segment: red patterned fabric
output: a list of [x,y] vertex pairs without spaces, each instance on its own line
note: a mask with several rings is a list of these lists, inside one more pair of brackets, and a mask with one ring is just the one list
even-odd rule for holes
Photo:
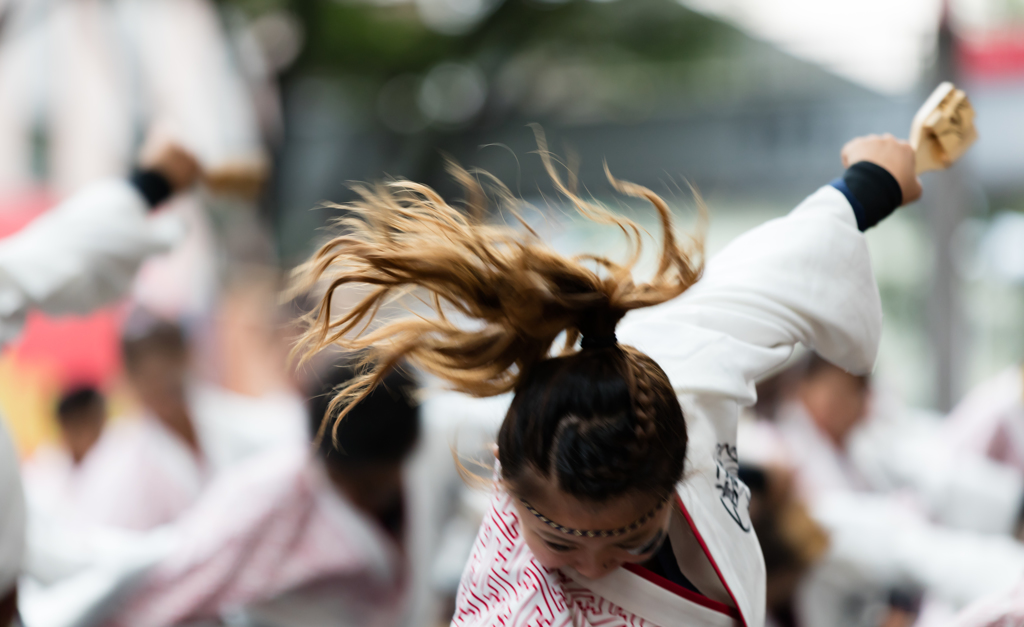
[[576,627],[656,627],[651,623],[610,602],[572,580],[557,570],[548,570],[538,562],[523,540],[519,521],[508,495],[499,491],[492,500],[492,505],[482,525],[461,582],[457,600],[457,610],[452,622],[454,626],[551,627],[571,626]]

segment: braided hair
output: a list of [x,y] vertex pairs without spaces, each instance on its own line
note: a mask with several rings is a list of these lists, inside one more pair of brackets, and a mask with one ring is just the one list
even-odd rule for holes
[[614,347],[586,350],[546,360],[530,371],[516,390],[515,397],[497,438],[503,479],[519,495],[530,500],[539,480],[553,480],[561,491],[584,500],[599,501],[634,491],[664,497],[681,478],[688,437],[682,411],[665,373],[649,357],[630,347]]
[[[585,218],[615,227],[624,234],[632,254],[624,264],[596,255],[563,256],[548,248],[522,219],[517,227],[485,223],[490,198],[496,198],[518,218],[517,201],[500,182],[449,163],[449,170],[466,191],[465,210],[454,209],[429,187],[405,180],[356,188],[361,199],[341,207],[348,215],[337,223],[342,232],[324,245],[296,274],[296,290],[308,290],[319,283],[324,294],[318,307],[306,317],[307,329],[297,349],[306,359],[332,345],[367,355],[361,374],[335,396],[328,411],[336,420],[322,422],[320,438],[329,430],[336,439],[338,422],[403,360],[447,382],[454,390],[480,397],[514,391],[514,399],[498,437],[503,479],[512,489],[528,494],[530,477],[554,478],[562,490],[585,499],[601,500],[630,491],[667,493],[682,476],[687,438],[681,409],[664,370],[642,352],[615,342],[615,326],[629,311],[662,303],[681,294],[698,280],[703,269],[703,239],[694,236],[685,247],[678,241],[668,204],[649,189],[614,178],[605,167],[610,184],[620,193],[648,201],[656,211],[663,231],[657,270],[646,283],[634,283],[632,273],[644,245],[640,226],[575,193],[573,176],[564,182],[547,150],[543,134],[537,131],[539,154],[557,190]],[[410,292],[431,311],[384,321],[377,319],[381,307]],[[554,343],[564,333],[565,343],[560,355],[552,357]],[[336,297],[352,305],[339,313],[333,311]]]

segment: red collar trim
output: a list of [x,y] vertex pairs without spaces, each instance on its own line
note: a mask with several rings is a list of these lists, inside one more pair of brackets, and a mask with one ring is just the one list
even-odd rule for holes
[[715,611],[729,616],[740,621],[741,617],[737,610],[684,587],[661,576],[638,564],[632,563],[627,563],[622,566],[627,570],[660,587],[689,601]]
[[677,492],[676,497],[679,507],[702,550],[712,566],[716,574],[732,600],[735,608],[727,608],[731,611],[734,611],[744,626],[748,626],[748,622],[739,610],[739,604],[728,583],[723,576],[720,569],[688,512],[681,498]]

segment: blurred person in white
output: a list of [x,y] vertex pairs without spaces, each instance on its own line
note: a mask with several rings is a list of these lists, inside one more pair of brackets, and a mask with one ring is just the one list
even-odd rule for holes
[[[430,188],[405,182],[368,189],[354,210],[368,216],[321,249],[308,266],[310,283],[320,278],[336,288],[360,282],[371,286],[357,306],[332,318],[330,290],[307,337],[313,351],[332,345],[372,348],[379,359],[365,376],[338,396],[356,404],[400,358],[407,358],[464,394],[483,397],[512,392],[487,408],[507,411],[499,433],[495,482],[491,502],[460,583],[453,625],[764,625],[766,583],[763,558],[749,519],[749,492],[736,475],[735,429],[741,407],[755,402],[753,381],[785,361],[798,341],[812,344],[854,370],[870,370],[882,326],[880,304],[862,232],[920,194],[911,148],[890,136],[851,140],[841,154],[848,169],[842,179],[817,191],[789,215],[751,230],[710,261],[702,278],[695,250],[677,245],[668,207],[649,190],[612,180],[618,190],[653,203],[665,232],[659,267],[650,284],[633,283],[630,266],[604,258],[561,258],[536,236],[482,223],[487,197],[471,175],[456,168],[456,176],[466,185],[471,217],[450,207]],[[432,292],[422,300],[436,304],[436,317],[407,317],[362,334],[383,300],[414,287]],[[578,210],[631,231],[629,224],[581,198],[563,183],[541,143],[541,154],[557,187]],[[471,327],[453,321],[442,303],[475,321]],[[563,332],[567,341],[560,356],[550,356]]]
[[[404,617],[409,588],[407,497],[402,470],[420,435],[420,412],[414,397],[417,387],[411,373],[395,370],[374,393],[358,403],[339,425],[334,439],[329,424],[313,452],[307,444],[256,457],[224,473],[175,527],[179,537],[174,549],[144,577],[140,585],[104,625],[129,627],[162,627],[205,620],[212,624],[242,624],[275,627],[341,625],[380,627],[399,625]],[[350,381],[356,371],[344,361],[329,368],[310,395],[309,412],[312,433],[320,431],[334,390]]]
[[1013,539],[1024,499],[1024,481],[1018,472],[977,456],[960,454],[943,441],[939,419],[894,406],[883,399],[873,399],[870,378],[851,375],[814,354],[778,377],[790,381],[771,417],[773,423],[745,424],[740,430],[741,457],[793,470],[798,490],[817,521],[827,529],[833,542],[826,558],[802,586],[795,603],[801,624],[864,625],[881,624],[882,616],[891,615],[890,600],[898,599],[896,610],[912,617],[916,604],[902,602],[922,591],[926,598],[919,624],[934,624],[951,611],[990,592],[1010,586],[1024,571],[1024,547]]
[[205,454],[214,473],[269,447],[300,444],[308,441],[305,399],[298,389],[301,385],[287,366],[289,332],[285,311],[278,302],[280,278],[275,271],[251,267],[235,268],[227,278],[212,319],[197,328],[193,343],[195,376],[189,387],[189,396]]
[[1016,586],[1009,590],[986,597],[969,606],[962,611],[952,620],[940,627],[1024,627],[1024,580],[1020,580]]
[[86,465],[87,456],[94,449],[102,434],[107,420],[106,398],[93,386],[78,386],[72,388],[59,398],[55,412],[60,434],[60,445],[45,443],[39,446],[23,465],[22,470],[26,491],[50,507],[57,507],[58,503],[73,503],[76,499],[76,487]]
[[[1016,365],[1007,368],[991,379],[980,384],[970,391],[952,411],[943,428],[946,443],[963,455],[980,455],[1009,466],[1024,474],[1024,369]],[[1012,590],[991,595],[974,603],[957,615],[948,627],[1024,627],[1024,578]],[[1019,524],[1015,534],[1024,538],[1024,524]]]
[[[263,159],[259,129],[251,98],[235,63],[214,4],[208,0],[115,0],[110,2],[43,0],[0,0],[0,213],[14,207],[34,206],[39,212],[96,180],[127,174],[141,132],[160,123],[188,146],[209,173],[224,168],[235,172]],[[189,228],[183,243],[171,253],[147,263],[135,288],[135,297],[148,307],[167,315],[196,314],[209,308],[213,294],[215,258],[212,229],[196,194],[176,198],[177,208]]]
[[[138,309],[126,320],[122,343],[126,378],[141,410],[111,425],[98,443],[77,478],[74,500],[64,501],[64,514],[74,522],[140,530],[150,529],[172,522],[195,501],[213,476],[245,458],[268,449],[302,444],[307,440],[303,407],[287,397],[242,397],[198,380],[194,375],[189,340],[180,326]],[[29,497],[34,496],[29,483]]]
[[[127,180],[112,179],[98,182],[82,190],[12,236],[0,241],[0,344],[16,338],[30,309],[54,314],[85,313],[124,297],[140,264],[146,257],[169,250],[181,234],[168,219],[148,217],[150,212],[176,193],[190,187],[199,174],[193,157],[176,144],[154,138],[142,155],[140,168]],[[15,580],[22,567],[25,548],[25,507],[14,445],[0,420],[0,626],[10,622],[17,610]]]
[[1024,370],[1019,365],[1007,368],[991,379],[980,384],[968,393],[950,414],[944,426],[945,436],[948,443],[966,454],[981,455],[1014,468],[1024,475]]
[[1006,464],[989,462],[980,455],[960,454],[949,446],[942,433],[943,423],[938,416],[900,406],[891,395],[876,390],[868,377],[856,377],[812,354],[801,364],[794,394],[779,407],[775,417],[780,431],[793,451],[801,451],[795,462],[804,472],[798,473],[799,486],[807,499],[831,490],[882,491],[909,489],[932,517],[948,526],[991,533],[1013,534],[1024,500],[1024,479]]
[[79,478],[72,511],[67,512],[75,522],[145,530],[172,521],[197,498],[208,477],[204,456],[187,395],[189,371],[189,350],[182,330],[176,325],[136,310],[125,323],[122,352],[127,381],[140,406],[140,415],[121,419],[110,426],[97,444]]
[[[283,365],[268,313],[278,309],[235,285],[224,298],[232,303],[227,309],[241,308],[247,315],[228,315],[217,323],[238,325],[237,333],[249,336],[249,350],[230,358],[255,360],[247,366],[263,374],[243,373],[242,381],[258,384],[262,389],[243,389],[229,377],[212,383],[197,376],[191,356],[193,344],[179,326],[138,309],[126,321],[123,340],[126,376],[142,410],[112,423],[75,473],[74,492],[55,499],[28,474],[27,492],[29,507],[28,547],[22,599],[26,619],[42,625],[73,625],[102,613],[112,599],[164,554],[174,533],[171,523],[190,508],[216,476],[249,457],[271,450],[308,449],[307,413],[303,399],[279,381]],[[244,299],[231,296],[239,291],[250,296]]]

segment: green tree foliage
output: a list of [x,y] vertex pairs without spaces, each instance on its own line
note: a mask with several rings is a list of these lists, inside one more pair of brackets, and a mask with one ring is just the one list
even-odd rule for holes
[[414,3],[382,4],[352,0],[220,0],[253,16],[275,9],[288,9],[299,18],[306,30],[306,45],[293,71],[384,77],[406,72],[421,72],[442,61],[473,59],[489,71],[514,54],[538,47],[559,56],[612,61],[625,57],[661,62],[691,59],[726,47],[738,37],[731,29],[688,10],[673,0],[620,0],[616,1],[568,0],[561,2],[538,0],[504,0],[465,33],[453,36],[434,32],[420,21]]

